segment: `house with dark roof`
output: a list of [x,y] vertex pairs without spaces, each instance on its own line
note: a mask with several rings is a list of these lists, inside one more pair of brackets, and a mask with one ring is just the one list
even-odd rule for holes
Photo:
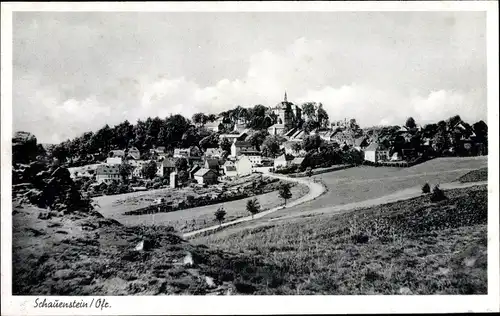
[[203,163],[204,168],[208,169],[212,169],[213,170],[218,171],[219,167],[219,160],[217,159],[210,158],[206,158],[204,161],[204,165]]
[[175,165],[175,161],[176,160],[167,158],[162,161],[157,163],[157,170],[156,175],[160,177],[168,176],[171,172],[175,171],[176,167]]

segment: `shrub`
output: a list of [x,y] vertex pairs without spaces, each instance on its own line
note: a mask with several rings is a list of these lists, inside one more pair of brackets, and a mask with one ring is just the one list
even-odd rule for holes
[[422,192],[423,194],[427,194],[430,193],[430,187],[428,183],[425,183],[422,188]]
[[430,198],[431,202],[437,202],[442,201],[447,199],[447,198],[444,193],[445,192],[441,190],[437,184],[435,187],[434,185],[433,191]]

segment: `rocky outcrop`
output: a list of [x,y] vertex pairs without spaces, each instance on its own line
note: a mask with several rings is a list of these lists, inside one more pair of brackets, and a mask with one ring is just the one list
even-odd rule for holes
[[35,159],[38,153],[37,140],[35,136],[27,132],[16,132],[12,140],[12,147],[13,163],[27,163]]

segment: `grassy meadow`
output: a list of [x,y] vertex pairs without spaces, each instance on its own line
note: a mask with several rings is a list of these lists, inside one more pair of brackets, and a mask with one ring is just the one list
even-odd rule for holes
[[487,290],[487,190],[486,186],[476,186],[469,188],[446,191],[447,200],[433,204],[427,195],[404,201],[378,206],[334,216],[316,216],[272,223],[263,223],[255,227],[230,234],[213,234],[194,238],[191,242],[237,253],[245,253],[248,257],[257,259],[272,268],[268,273],[260,272],[255,275],[255,267],[242,268],[238,278],[243,279],[259,294],[334,294],[338,295],[357,294],[485,294]]

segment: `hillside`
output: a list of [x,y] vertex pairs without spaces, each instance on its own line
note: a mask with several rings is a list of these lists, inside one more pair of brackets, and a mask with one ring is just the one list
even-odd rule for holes
[[[13,295],[160,295],[183,294],[199,295],[206,294],[242,294],[254,292],[258,289],[250,284],[249,278],[258,276],[271,282],[276,269],[272,264],[263,263],[262,257],[208,250],[204,245],[194,246],[179,237],[171,227],[159,226],[146,226],[126,227],[113,220],[103,218],[99,213],[85,213],[79,212],[64,215],[27,205],[20,205],[15,203],[13,214]],[[255,271],[246,275],[243,271]],[[143,249],[136,249],[142,245]]]
[[[341,295],[364,294],[485,294],[487,289],[487,186],[478,186],[469,188],[446,191],[449,200],[431,204],[427,195],[404,201],[369,208],[334,216],[328,215],[298,218],[293,220],[263,223],[246,230],[197,237],[193,242],[235,252],[244,251],[249,255],[264,256],[267,263],[278,266],[280,271],[274,287],[267,287],[258,294],[328,294]],[[254,287],[262,286],[262,281],[254,280]]]

